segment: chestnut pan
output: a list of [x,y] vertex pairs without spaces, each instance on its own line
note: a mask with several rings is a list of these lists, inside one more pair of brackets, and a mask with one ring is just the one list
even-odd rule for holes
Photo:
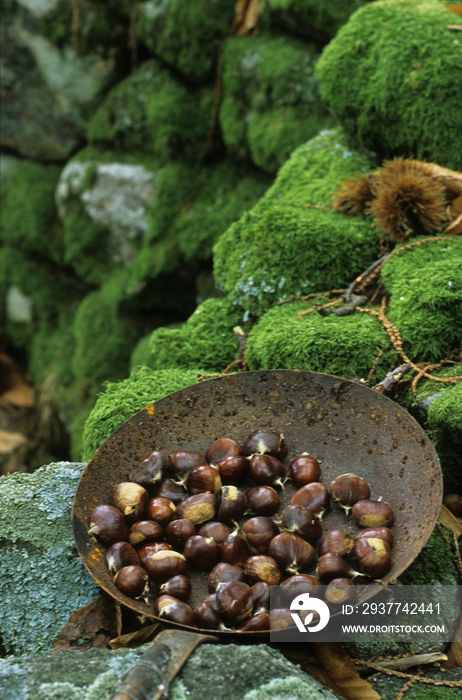
[[[76,492],[73,513],[73,530],[78,551],[94,580],[117,601],[138,612],[156,619],[151,606],[122,594],[114,585],[106,564],[104,547],[89,537],[87,531],[90,513],[95,506],[109,502],[112,489],[118,483],[127,480],[130,469],[146,454],[155,449],[169,453],[182,449],[198,450],[204,453],[212,442],[221,437],[230,437],[241,445],[252,429],[267,427],[283,433],[290,452],[283,464],[305,451],[322,461],[321,481],[328,486],[335,477],[346,472],[353,472],[366,479],[371,487],[371,498],[382,498],[390,504],[395,515],[392,569],[383,579],[384,584],[401,575],[425,545],[436,523],[442,499],[442,475],[437,455],[426,433],[408,413],[391,400],[359,383],[323,374],[293,370],[268,370],[247,372],[210,379],[173,393],[146,407],[124,423],[108,438],[94,455],[83,473]],[[342,510],[332,506],[323,519],[324,532],[338,528],[353,532],[357,529],[351,519],[346,520]],[[193,586],[191,605],[195,606],[207,593],[207,573],[191,569],[190,576]],[[285,494],[280,491],[281,507],[287,505],[296,488],[287,481]],[[213,632],[218,635],[232,637],[232,632]],[[244,632],[240,636],[260,635],[260,632]],[[197,632],[194,628],[175,626]]]

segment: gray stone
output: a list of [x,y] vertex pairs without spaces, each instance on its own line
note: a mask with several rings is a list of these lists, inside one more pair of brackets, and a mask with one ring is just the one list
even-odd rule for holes
[[8,290],[6,297],[6,312],[8,320],[15,322],[23,322],[30,323],[32,320],[32,299],[22,293],[18,286],[12,285]]

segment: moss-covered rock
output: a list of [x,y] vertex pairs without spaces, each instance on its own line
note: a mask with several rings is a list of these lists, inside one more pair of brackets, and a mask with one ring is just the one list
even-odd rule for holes
[[438,524],[437,524],[427,543],[422,551],[408,569],[399,577],[402,584],[419,586],[426,585],[433,585],[438,583],[444,586],[451,586],[460,582],[455,563],[455,556],[450,543],[453,542],[453,531]]
[[351,378],[366,379],[380,351],[383,353],[376,368],[373,381],[380,381],[389,370],[391,362],[395,356],[387,334],[377,319],[368,314],[357,314],[341,317],[334,315],[324,317],[316,312],[310,313],[300,318],[297,314],[311,308],[301,301],[294,301],[270,309],[260,320],[253,329],[248,341],[247,359],[250,369],[302,369],[321,372]]
[[268,172],[273,173],[284,163],[295,148],[317,134],[321,128],[332,123],[327,111],[320,99],[314,73],[318,52],[314,46],[289,37],[262,35],[257,37],[235,37],[227,41],[220,64],[220,68],[223,84],[223,94],[220,110],[220,123],[225,143],[230,154],[242,158],[251,158],[254,163]]
[[340,3],[335,0],[267,0],[271,21],[275,24],[282,25],[295,34],[304,34],[319,42],[325,42],[331,39],[352,13],[370,0],[345,0]]
[[137,25],[138,34],[149,50],[194,83],[204,82],[212,77],[220,44],[231,28],[234,18],[234,0],[197,0],[193,3],[186,3],[182,0],[150,0],[143,5]]
[[128,378],[116,383],[107,382],[104,391],[99,397],[85,424],[83,435],[83,453],[88,460],[105,440],[123,423],[129,418],[147,405],[173,392],[197,382],[197,376],[201,369],[178,369],[152,370],[146,367],[142,367]]
[[417,362],[425,361],[436,362],[444,358],[447,353],[460,347],[462,342],[462,241],[456,238],[433,242],[423,243],[408,250],[402,248],[398,250],[385,262],[382,272],[382,278],[386,288],[391,296],[387,317],[398,327],[404,342],[404,350],[410,359]]
[[462,44],[458,33],[448,29],[448,25],[460,24],[454,14],[439,0],[381,0],[369,4],[355,12],[324,50],[317,65],[316,76],[319,82],[322,96],[346,130],[357,141],[376,151],[383,157],[398,155],[429,160],[457,170],[462,170],[462,111],[460,107],[460,95],[462,91],[462,74],[459,69],[462,59]]

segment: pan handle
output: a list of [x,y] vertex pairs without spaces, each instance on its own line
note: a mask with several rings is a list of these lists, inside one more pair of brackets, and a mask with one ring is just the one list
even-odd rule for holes
[[147,650],[140,658],[138,662],[129,669],[111,700],[160,700],[168,695],[169,686],[198,645],[205,642],[209,643],[218,642],[218,637],[179,630],[167,629],[158,634]]

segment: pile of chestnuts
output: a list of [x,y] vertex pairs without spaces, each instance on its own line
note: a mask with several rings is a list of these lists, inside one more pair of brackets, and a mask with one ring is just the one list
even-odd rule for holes
[[[173,622],[206,630],[253,631],[282,628],[293,624],[289,611],[290,602],[300,593],[321,594],[330,606],[356,601],[355,578],[380,579],[391,569],[391,559],[393,511],[385,501],[371,499],[370,487],[362,477],[350,473],[337,476],[328,488],[322,482],[320,461],[305,452],[284,465],[288,450],[283,434],[263,428],[252,432],[240,447],[230,438],[217,439],[204,453],[192,450],[179,450],[170,455],[156,449],[143,457],[127,474],[127,481],[114,486],[110,504],[97,505],[91,513],[88,534],[107,546],[106,559],[115,584],[125,595],[144,600],[152,609],[155,616]],[[337,530],[323,532],[322,519],[328,507],[339,507],[358,527],[356,532]],[[194,584],[188,574],[197,570],[208,573],[207,586],[208,594],[193,607],[189,603]],[[296,488],[288,505],[282,508],[280,493],[289,479]],[[279,606],[270,611],[270,586],[278,584]]]

